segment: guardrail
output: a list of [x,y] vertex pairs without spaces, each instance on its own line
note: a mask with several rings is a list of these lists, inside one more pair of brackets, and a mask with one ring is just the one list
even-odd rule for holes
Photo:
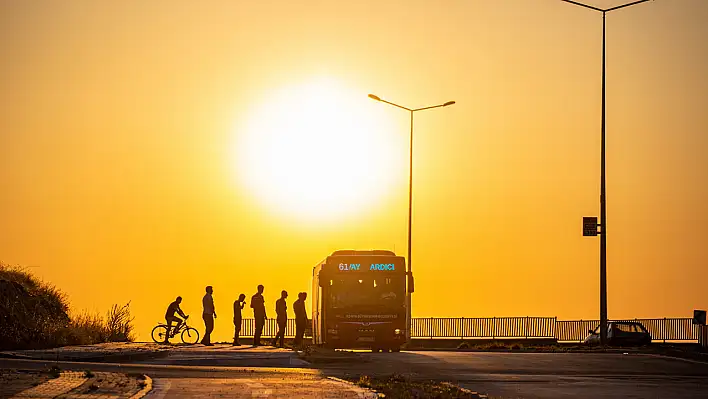
[[[588,330],[594,330],[599,324],[599,320],[558,320],[554,317],[508,317],[474,318],[461,317],[459,318],[413,318],[411,325],[411,337],[416,339],[453,338],[463,339],[486,338],[492,339],[503,338],[537,338],[555,339],[560,342],[582,342],[589,334]],[[654,341],[698,341],[708,348],[708,327],[692,324],[692,318],[657,318],[653,319],[632,319],[615,321],[636,321],[642,323],[650,333]],[[275,336],[277,329],[276,319],[267,319],[262,336],[266,338]],[[254,319],[243,319],[241,333],[242,337],[253,337]],[[295,337],[295,319],[288,319],[285,337]],[[311,333],[309,324],[304,336],[309,337]]]
[[[692,324],[692,318],[657,318],[653,319],[633,319],[615,320],[618,321],[635,321],[641,323],[648,331],[651,334],[653,341],[695,341],[699,339],[699,326]],[[580,320],[578,321],[557,321],[556,326],[556,339],[560,342],[571,342],[573,341],[582,342],[589,333],[589,330],[593,330],[600,324],[599,320]]]
[[553,338],[556,319],[548,317],[514,317],[470,318],[460,317],[462,318],[412,318],[411,337],[416,338],[493,338]]
[[[266,319],[264,327],[262,337],[266,338],[273,337],[277,334],[278,327],[276,319]],[[245,337],[253,337],[255,329],[255,324],[254,319],[242,319],[242,324],[240,336]],[[291,338],[295,336],[295,319],[288,319],[286,327],[285,337]],[[308,324],[305,334],[306,337],[310,337],[311,328]]]

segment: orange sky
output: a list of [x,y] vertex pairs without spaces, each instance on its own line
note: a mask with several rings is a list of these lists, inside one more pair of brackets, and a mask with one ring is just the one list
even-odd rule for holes
[[[68,1],[4,1],[0,6],[0,222],[0,262],[25,266],[69,293],[74,308],[104,312],[111,304],[131,301],[140,335],[144,340],[175,295],[183,295],[185,312],[199,315],[204,286],[212,283],[218,313],[216,339],[227,339],[231,331],[229,306],[241,291],[250,296],[259,282],[266,286],[266,300],[274,302],[280,290],[309,291],[312,267],[335,249],[392,249],[406,253],[408,114],[365,97],[369,92],[414,108],[456,100],[452,107],[418,113],[415,121],[413,266],[416,279],[413,316],[552,316],[587,319],[598,316],[598,238],[581,237],[581,216],[598,215],[600,129],[601,15],[554,0],[360,1],[346,3],[313,1],[96,2]],[[707,308],[708,210],[708,112],[708,45],[708,2],[701,0],[659,0],[607,15],[608,280],[610,317],[685,317],[695,308]],[[337,109],[321,108],[330,118],[326,128],[346,133],[355,121],[373,119],[388,142],[368,134],[356,143],[380,149],[347,161],[370,167],[362,176],[382,179],[351,186],[352,197],[304,196],[308,211],[294,210],[286,199],[258,191],[246,181],[270,183],[273,191],[283,184],[263,179],[264,157],[246,163],[242,143],[291,104],[297,107],[311,95],[308,84],[325,79],[346,98]],[[293,148],[284,171],[317,157],[325,170],[342,148],[324,146],[319,150]],[[325,193],[332,184],[312,180],[295,187]],[[336,207],[339,213],[318,216],[319,205]],[[591,4],[607,8],[621,1],[595,0]],[[284,89],[291,103],[278,103]],[[292,138],[306,130],[283,131]]]

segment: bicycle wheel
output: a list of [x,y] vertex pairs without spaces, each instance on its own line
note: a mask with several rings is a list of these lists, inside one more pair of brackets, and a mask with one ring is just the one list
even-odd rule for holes
[[167,332],[167,326],[165,325],[157,325],[157,326],[153,328],[151,335],[154,342],[159,343],[164,343]]
[[190,327],[188,327],[182,331],[181,336],[182,342],[188,344],[196,344],[199,340],[199,333],[197,329]]

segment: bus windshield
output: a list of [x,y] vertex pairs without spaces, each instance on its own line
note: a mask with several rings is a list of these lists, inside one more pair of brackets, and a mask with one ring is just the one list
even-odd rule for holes
[[405,298],[405,280],[400,276],[378,276],[347,276],[343,278],[337,278],[329,281],[330,285],[329,293],[331,308],[368,307],[389,307],[403,306]]

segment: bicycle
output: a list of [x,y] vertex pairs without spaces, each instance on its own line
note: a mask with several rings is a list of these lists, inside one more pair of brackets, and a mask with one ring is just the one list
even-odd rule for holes
[[[171,327],[171,333],[169,338],[168,336],[168,343],[170,338],[172,338],[178,334],[181,334],[181,339],[184,344],[196,344],[199,340],[199,334],[198,330],[187,325],[187,320],[189,317],[188,315],[181,324],[180,328]],[[151,334],[153,340],[157,343],[164,343],[168,327],[166,323],[161,323],[154,327]]]

